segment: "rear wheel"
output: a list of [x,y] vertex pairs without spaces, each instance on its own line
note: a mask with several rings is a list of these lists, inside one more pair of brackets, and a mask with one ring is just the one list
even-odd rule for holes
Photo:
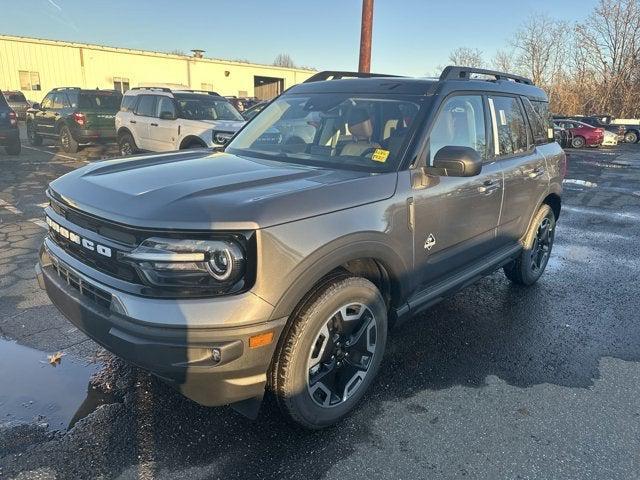
[[121,156],[126,156],[133,155],[138,152],[137,146],[133,137],[130,133],[124,133],[119,136],[118,141],[119,151]]
[[555,216],[549,205],[543,204],[536,214],[524,242],[525,245],[519,257],[503,268],[508,279],[517,284],[529,286],[535,283],[540,277],[546,268],[551,252],[553,246],[555,231]]
[[10,144],[5,147],[5,150],[8,155],[19,155],[21,151],[21,143],[18,139],[16,141]]
[[344,275],[334,278],[310,294],[302,307],[292,319],[292,323],[279,345],[270,375],[270,385],[282,410],[290,419],[307,428],[318,429],[334,424],[349,414],[361,399],[372,382],[379,370],[386,343],[387,327],[387,308],[377,287],[366,279]]
[[625,133],[624,139],[626,143],[637,143],[639,138],[638,133],[639,132],[633,131],[629,131]]
[[77,141],[73,137],[69,128],[65,125],[63,125],[60,130],[59,141],[60,145],[65,152],[70,153],[77,153],[79,149],[79,145]]
[[585,146],[586,142],[584,138],[580,136],[577,136],[573,138],[572,143],[572,147],[575,148],[582,148]]
[[28,122],[27,125],[27,135],[30,145],[34,146],[38,146],[42,145],[43,141],[43,138],[36,133],[36,129],[34,124],[32,123],[34,122]]

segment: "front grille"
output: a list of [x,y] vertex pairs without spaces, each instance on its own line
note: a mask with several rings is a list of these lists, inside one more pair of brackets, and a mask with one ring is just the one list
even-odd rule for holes
[[112,298],[111,294],[85,281],[71,270],[52,257],[52,266],[60,278],[61,278],[70,286],[81,293],[84,296],[101,306],[108,309],[110,308]]

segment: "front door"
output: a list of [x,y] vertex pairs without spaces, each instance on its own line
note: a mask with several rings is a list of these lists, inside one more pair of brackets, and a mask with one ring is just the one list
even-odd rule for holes
[[489,254],[493,249],[501,208],[503,188],[503,175],[499,164],[488,156],[487,141],[490,136],[489,117],[484,96],[468,94],[449,97],[443,103],[430,134],[427,165],[432,165],[433,158],[439,149],[446,146],[464,146],[473,148],[480,153],[485,162],[480,175],[468,177],[429,176],[425,186],[414,188],[413,198],[415,213],[415,265],[421,275],[423,287],[427,287],[440,279],[461,269]]
[[141,95],[133,115],[130,119],[130,128],[134,134],[134,139],[138,148],[149,151],[155,151],[153,147],[153,143],[150,137],[150,133],[151,123],[156,123],[157,118],[155,118],[156,110],[156,95]]
[[[149,135],[151,143],[151,149],[154,151],[171,151],[179,149],[176,143],[178,135],[176,117],[176,111],[174,102],[172,98],[165,96],[158,96],[155,119],[151,122],[149,130]],[[161,118],[163,114],[172,114],[173,120]]]

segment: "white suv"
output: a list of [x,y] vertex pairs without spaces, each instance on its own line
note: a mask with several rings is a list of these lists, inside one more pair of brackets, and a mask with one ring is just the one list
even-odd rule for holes
[[208,92],[189,90],[172,90],[168,88],[152,87],[139,87],[129,90],[124,94],[120,110],[117,114],[115,122],[120,153],[124,156],[143,151],[162,152],[201,147],[201,148],[222,146],[244,125],[245,120],[227,99],[214,92]]

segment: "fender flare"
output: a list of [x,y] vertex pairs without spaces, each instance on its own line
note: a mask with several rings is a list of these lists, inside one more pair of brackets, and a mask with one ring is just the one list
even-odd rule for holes
[[185,148],[185,146],[191,143],[199,143],[203,148],[207,148],[207,144],[206,143],[203,139],[196,135],[189,135],[182,140],[179,147],[179,151]]
[[401,300],[407,296],[407,292],[410,287],[406,279],[411,278],[407,273],[411,268],[392,246],[385,240],[386,234],[368,232],[348,235],[323,246],[297,265],[287,277],[294,280],[290,281],[288,287],[275,304],[272,319],[285,317],[289,316],[311,290],[327,275],[349,261],[368,258],[374,260],[384,267],[391,283],[391,289],[392,299]]
[[127,133],[133,137],[133,134],[129,128],[123,126],[118,129],[117,134],[116,136],[118,141],[123,134]]

